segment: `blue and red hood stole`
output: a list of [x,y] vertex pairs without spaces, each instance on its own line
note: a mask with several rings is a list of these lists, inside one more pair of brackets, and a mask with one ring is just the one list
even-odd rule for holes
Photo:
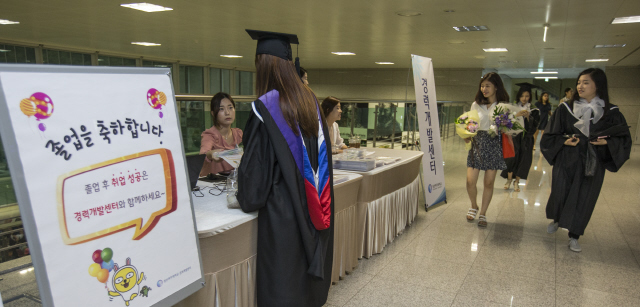
[[320,114],[318,108],[318,119],[319,123],[318,140],[318,167],[317,172],[313,170],[300,132],[298,137],[285,120],[279,105],[279,93],[275,90],[273,90],[259,98],[268,110],[285,139],[294,158],[299,171],[304,179],[305,190],[309,214],[314,227],[318,230],[323,230],[330,227],[331,209],[331,190],[329,174],[328,153]]

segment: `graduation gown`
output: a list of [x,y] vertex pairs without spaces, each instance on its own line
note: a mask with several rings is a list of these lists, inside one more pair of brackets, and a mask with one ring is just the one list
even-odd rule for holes
[[537,109],[532,109],[528,119],[524,118],[524,125],[525,130],[512,138],[514,147],[515,157],[504,159],[508,169],[501,171],[501,177],[508,178],[508,173],[513,172],[512,178],[518,177],[522,179],[527,179],[532,162],[533,155],[534,135],[537,129],[540,119],[540,111]]
[[[305,191],[305,184],[299,168],[300,158],[295,156],[290,149],[291,140],[294,136],[284,121],[279,106],[279,96],[277,91],[273,90],[252,103],[252,112],[249,117],[243,134],[244,154],[238,171],[238,200],[243,211],[248,212],[259,210],[258,221],[258,242],[256,272],[258,306],[321,306],[325,304],[330,285],[333,256],[334,215],[330,214],[330,227],[323,230],[317,230],[311,221]],[[318,169],[318,145],[316,137],[303,137],[310,163],[314,170]],[[329,184],[331,198],[330,211],[334,212],[331,154],[328,154]],[[324,136],[329,135],[325,122],[323,126]]]
[[[546,217],[559,223],[559,227],[568,229],[572,234],[583,235],[594,209],[601,190],[606,170],[616,173],[629,157],[632,143],[630,135],[627,130],[625,134],[607,138],[607,145],[593,145],[596,153],[596,168],[594,176],[585,176],[585,163],[588,147],[588,138],[579,131],[574,125],[578,120],[567,103],[561,103],[551,118],[550,122],[541,140],[541,151],[545,158],[553,167],[551,193],[546,208]],[[596,125],[590,120],[589,134],[593,135],[615,125],[626,124],[626,120],[616,105],[605,106],[605,113]],[[562,135],[572,135],[576,135],[580,140],[576,147],[563,145],[567,139]]]

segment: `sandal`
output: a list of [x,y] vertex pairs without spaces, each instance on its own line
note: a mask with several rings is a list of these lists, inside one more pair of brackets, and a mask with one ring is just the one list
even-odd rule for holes
[[512,180],[508,180],[505,184],[504,189],[507,190],[509,189],[511,184]]
[[487,227],[488,223],[487,225],[487,220],[485,215],[479,215],[478,222],[478,226],[481,227]]
[[514,191],[516,192],[520,192],[519,184],[517,181],[514,185]]
[[476,209],[470,208],[468,212],[466,217],[468,221],[473,221],[475,218],[478,212],[478,209]]

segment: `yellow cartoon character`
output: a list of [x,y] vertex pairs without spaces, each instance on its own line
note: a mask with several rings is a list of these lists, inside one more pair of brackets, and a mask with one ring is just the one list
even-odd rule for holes
[[126,306],[129,306],[129,302],[139,295],[139,285],[144,278],[144,273],[142,272],[138,275],[138,271],[133,265],[132,267],[130,258],[126,258],[126,266],[119,267],[116,263],[113,268],[114,272],[112,280],[113,288],[115,292],[109,290],[108,294],[113,297],[121,296],[125,302]]

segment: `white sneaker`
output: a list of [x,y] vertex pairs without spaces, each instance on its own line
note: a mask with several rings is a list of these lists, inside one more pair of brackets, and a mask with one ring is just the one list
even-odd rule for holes
[[581,247],[579,243],[578,244],[578,239],[570,238],[569,243],[569,249],[572,251],[577,252],[581,252]]
[[548,226],[547,231],[550,235],[551,234],[555,233],[558,229],[559,226],[558,223],[554,222],[551,222]]

